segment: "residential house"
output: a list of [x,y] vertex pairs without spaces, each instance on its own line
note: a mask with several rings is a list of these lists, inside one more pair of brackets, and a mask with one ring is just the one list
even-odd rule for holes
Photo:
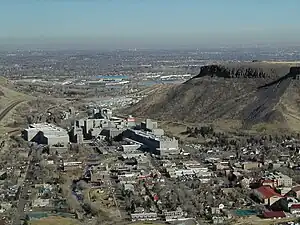
[[293,204],[295,205],[291,205],[290,209],[290,213],[294,215],[300,216],[300,204]]
[[248,170],[257,168],[261,167],[261,163],[257,162],[245,162],[242,164],[242,168],[245,170]]
[[296,209],[300,204],[299,200],[293,197],[285,197],[280,199],[271,205],[271,209],[275,211],[280,211],[291,212],[292,208],[294,208]]
[[273,172],[275,173],[266,173],[262,179],[263,180],[267,180],[269,182],[273,181],[273,186],[276,187],[291,187],[292,185],[292,178],[284,174],[277,172]]
[[286,214],[282,211],[265,211],[264,213],[263,211],[263,216],[264,218],[273,219],[277,219],[286,217]]
[[165,210],[161,213],[164,215],[165,219],[167,222],[176,220],[180,219],[184,217],[184,213],[182,209],[179,207],[175,210],[177,211],[169,211]]
[[267,179],[261,179],[260,181],[260,185],[263,186],[270,186],[271,188],[275,188],[277,186],[274,181],[275,180]]
[[132,213],[131,216],[132,221],[140,221],[153,220],[157,220],[158,218],[158,217],[157,213],[153,212],[149,213],[141,212],[143,213]]
[[278,193],[273,190],[270,186],[262,186],[258,188],[253,190],[253,194],[259,199],[259,201],[266,205],[271,205],[277,201],[281,198],[283,197]]

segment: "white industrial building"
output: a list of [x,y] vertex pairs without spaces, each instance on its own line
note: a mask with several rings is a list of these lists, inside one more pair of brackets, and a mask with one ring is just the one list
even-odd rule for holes
[[90,117],[81,119],[76,121],[75,122],[72,137],[72,141],[79,143],[83,141],[83,138],[88,139],[97,138],[95,137],[104,136],[109,138],[113,138],[119,135],[123,132],[125,128],[130,127],[135,127],[135,119],[131,115],[126,119],[115,117],[112,116],[112,110],[105,108],[98,109],[100,108],[94,108]]
[[37,142],[35,143],[41,144],[45,144],[51,146],[55,145],[62,146],[66,146],[69,142],[69,137],[68,132],[64,129],[55,125],[46,123],[36,123],[38,124],[33,124],[29,125],[29,128],[28,128],[23,131],[23,136],[26,141]]
[[127,129],[127,130],[123,132],[123,137],[124,136],[126,140],[129,140],[133,142],[141,144],[152,153],[158,155],[165,156],[179,154],[180,152],[177,139],[168,137],[166,136],[156,135],[151,132],[147,131],[130,129]]

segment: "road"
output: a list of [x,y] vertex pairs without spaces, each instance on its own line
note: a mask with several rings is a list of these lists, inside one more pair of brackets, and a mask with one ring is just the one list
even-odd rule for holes
[[8,105],[5,109],[0,112],[0,121],[15,107],[19,104],[25,101],[23,100],[17,100],[19,101],[15,101]]
[[38,168],[34,166],[34,162],[35,162],[32,156],[32,154],[29,159],[29,164],[27,168],[26,173],[23,184],[22,184],[20,189],[18,198],[17,211],[15,215],[15,217],[12,223],[12,225],[20,225],[22,220],[25,219],[26,213],[24,210],[25,208],[25,206],[28,201],[26,197],[27,193],[28,195],[28,190],[30,190],[30,186],[36,182],[34,178],[39,177],[41,177],[41,171],[39,167]]
[[21,219],[23,219],[25,218],[25,214],[24,209],[27,201],[25,197],[26,196],[29,189],[28,179],[30,178],[30,172],[32,169],[32,163],[30,160],[30,163],[27,169],[24,181],[20,188],[19,197],[17,207],[17,211],[14,219],[12,225],[20,225],[21,223]]

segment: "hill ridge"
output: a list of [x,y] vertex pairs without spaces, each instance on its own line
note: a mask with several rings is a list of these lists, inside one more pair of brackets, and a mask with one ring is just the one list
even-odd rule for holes
[[[238,121],[243,129],[250,129],[254,124],[265,123],[274,123],[278,124],[282,127],[287,127],[285,104],[287,100],[285,94],[288,90],[294,93],[295,97],[294,101],[300,97],[299,93],[289,88],[292,84],[300,90],[300,81],[298,81],[300,71],[300,67],[296,67],[278,66],[273,68],[268,66],[262,68],[261,75],[266,74],[263,76],[253,76],[260,68],[256,69],[252,63],[248,70],[247,66],[244,64],[237,67],[230,65],[214,65],[201,67],[200,73],[183,84],[166,87],[158,92],[149,96],[126,110],[129,113],[134,115],[151,117],[163,120],[185,121],[190,123],[213,122],[217,120],[233,120]],[[230,74],[237,74],[238,69],[240,76],[233,76]],[[263,71],[272,71],[269,73]],[[288,104],[295,104],[291,102]]]

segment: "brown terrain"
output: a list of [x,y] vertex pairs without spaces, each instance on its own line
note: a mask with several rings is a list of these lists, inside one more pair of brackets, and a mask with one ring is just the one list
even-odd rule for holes
[[7,126],[7,125],[11,123],[15,123],[15,121],[12,117],[12,116],[17,108],[23,106],[21,105],[32,98],[22,93],[15,91],[13,86],[9,81],[4,78],[0,76],[0,137],[5,133],[10,131],[14,129]]
[[199,74],[182,84],[161,86],[138,103],[125,110],[127,114],[132,114],[138,117],[149,117],[161,121],[186,125],[212,124],[223,129],[246,130],[258,132],[289,131],[300,131],[300,81],[296,75],[300,73],[299,68],[288,64],[260,63],[256,63],[231,64],[202,66]]

